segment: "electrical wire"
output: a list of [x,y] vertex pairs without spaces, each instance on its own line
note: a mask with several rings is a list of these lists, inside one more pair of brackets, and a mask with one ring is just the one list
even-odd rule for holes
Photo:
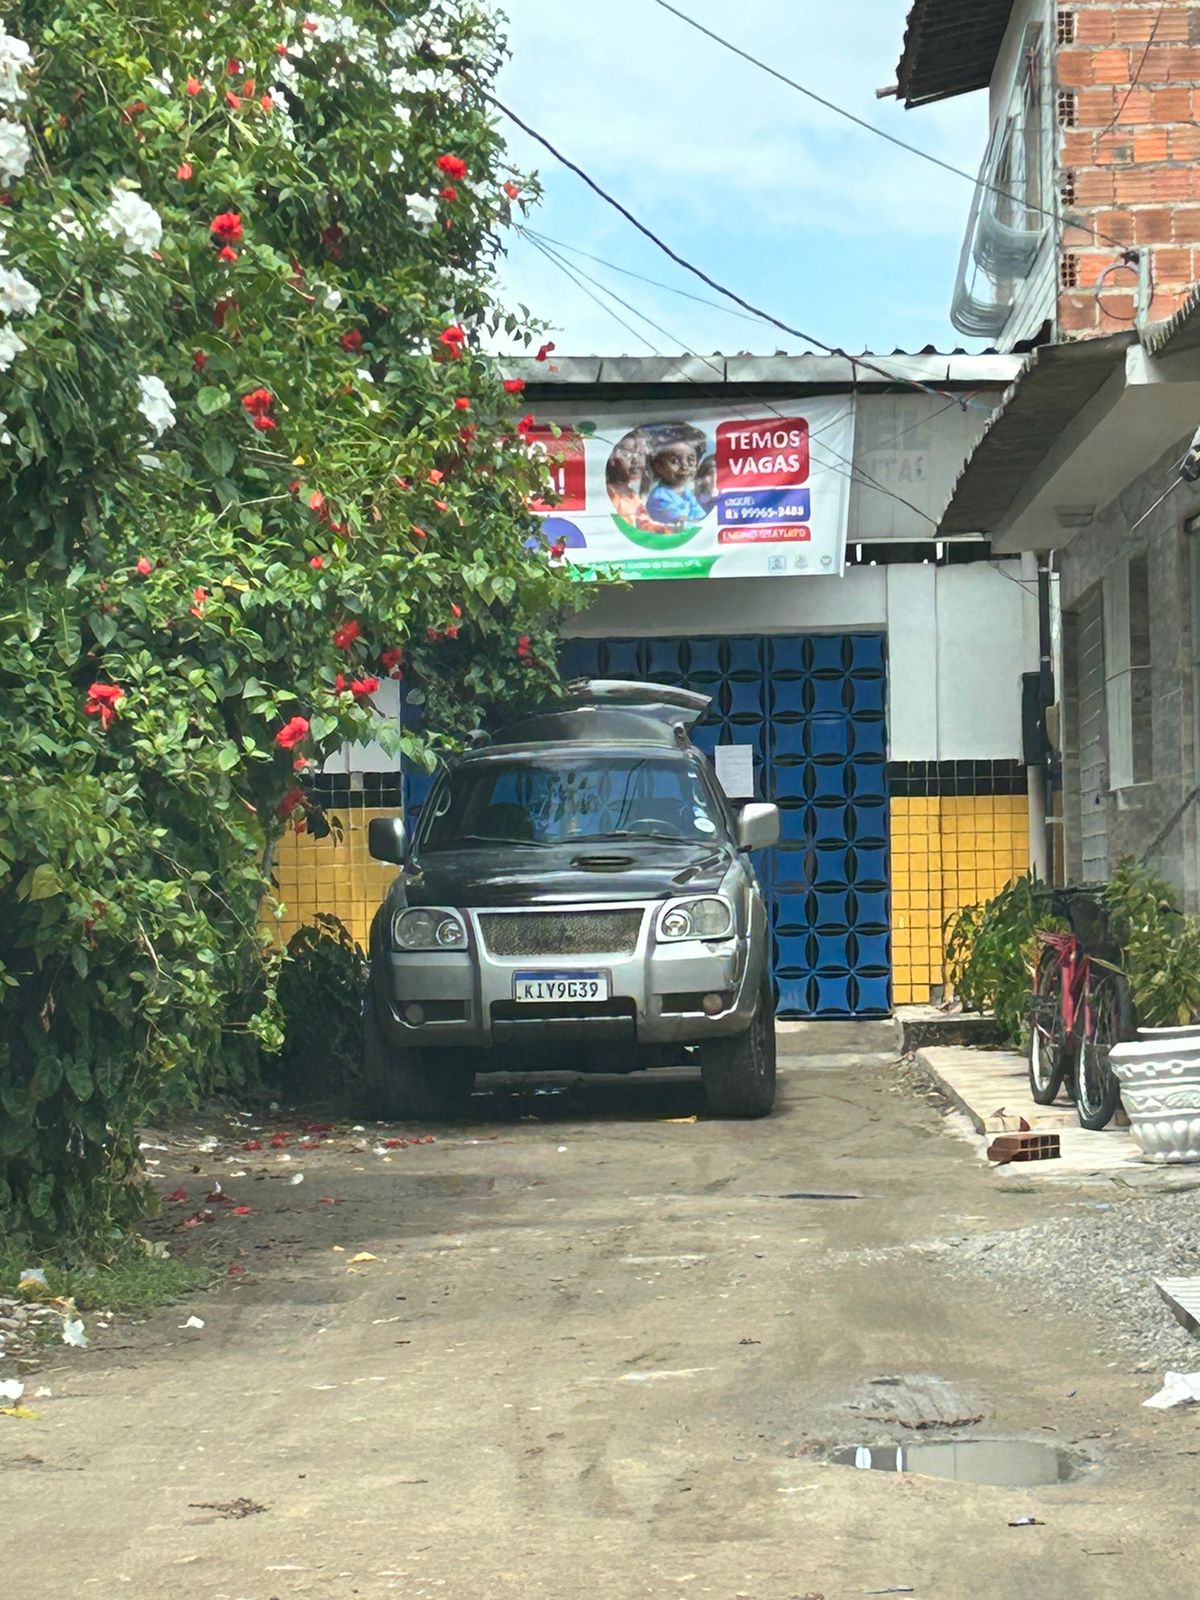
[[1098,137],[1111,131],[1118,123],[1128,101],[1138,84],[1165,13],[1166,0],[1161,2],[1146,45],[1130,83],[1110,122],[1099,132]]
[[541,254],[561,270],[580,289],[582,293],[610,315],[629,333],[655,355],[661,357],[663,353],[633,327],[614,312],[596,294],[592,292],[570,266],[552,253],[550,249],[530,235],[530,241]]
[[[1060,221],[1057,214],[1042,206],[1032,204],[1025,198],[982,180],[978,176],[892,134],[812,90],[688,15],[666,0],[654,0],[659,6],[695,30],[799,93],[877,137],[948,172],[1054,222]],[[1129,242],[1116,240],[1101,230],[1072,222],[1096,239],[1123,249]]]
[[902,384],[938,398],[961,404],[958,397],[913,378],[888,371],[877,363],[862,356],[854,356],[841,347],[829,344],[765,311],[718,281],[674,249],[584,170],[561,151],[549,140],[476,81],[472,80],[477,93],[545,149],[669,258],[715,291],[763,320],[827,353],[850,362],[853,369],[859,367],[876,373],[890,383]]
[[[820,461],[818,456],[819,464],[838,474],[893,499],[937,527],[937,521],[921,508],[881,483],[851,458],[846,457],[826,443],[818,447],[849,468],[849,472],[842,472],[831,460]],[[626,310],[671,341],[681,346],[685,353],[711,368],[724,384],[724,370],[714,362],[692,350],[674,334],[597,280],[586,274],[581,274],[601,292],[609,296]],[[572,281],[579,283],[579,279],[571,268],[552,248],[537,241],[531,240],[545,257],[561,268]],[[852,406],[824,426],[810,434],[810,444],[824,432],[841,423],[853,410]],[[781,420],[787,420],[785,413],[764,400],[760,406]],[[657,355],[662,355],[645,337],[634,334]],[[731,409],[731,414],[750,421],[750,414]],[[933,415],[939,415],[958,404],[956,399]],[[629,325],[614,312],[609,313],[630,332]],[[685,382],[697,381],[685,374]],[[593,293],[589,298],[601,304]],[[897,437],[910,430],[905,428]]]

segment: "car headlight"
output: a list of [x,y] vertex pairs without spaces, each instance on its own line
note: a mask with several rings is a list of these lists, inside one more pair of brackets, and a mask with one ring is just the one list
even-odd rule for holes
[[719,939],[727,936],[733,928],[733,908],[727,900],[714,895],[670,902],[661,912],[658,921],[657,935],[660,941],[668,942],[689,939]]
[[467,942],[466,929],[461,917],[454,911],[440,908],[413,908],[398,912],[393,921],[393,942],[396,948],[409,951],[465,948]]

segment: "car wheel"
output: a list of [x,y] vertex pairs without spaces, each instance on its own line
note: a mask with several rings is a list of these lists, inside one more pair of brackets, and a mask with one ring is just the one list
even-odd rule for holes
[[383,1118],[446,1122],[464,1114],[474,1088],[475,1070],[458,1052],[444,1050],[428,1051],[391,1045],[380,1026],[373,993],[367,992],[364,1019],[364,1079],[375,1109]]
[[749,1027],[743,1034],[709,1041],[701,1045],[701,1071],[708,1109],[715,1117],[750,1118],[768,1115],[774,1106],[776,1085],[776,1045],[773,989],[769,978],[764,983]]

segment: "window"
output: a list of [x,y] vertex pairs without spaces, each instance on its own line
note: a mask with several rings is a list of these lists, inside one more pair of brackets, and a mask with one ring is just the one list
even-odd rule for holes
[[1149,571],[1148,556],[1143,552],[1117,564],[1104,580],[1104,631],[1106,651],[1105,672],[1108,729],[1110,785],[1114,790],[1149,781],[1153,778],[1153,735]]

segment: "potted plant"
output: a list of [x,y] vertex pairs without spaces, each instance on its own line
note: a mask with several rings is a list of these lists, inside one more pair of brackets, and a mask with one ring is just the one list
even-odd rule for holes
[[1110,1052],[1110,1065],[1117,1076],[1135,1140],[1148,1160],[1163,1163],[1200,1162],[1200,1027],[1195,1020],[1200,1014],[1200,920],[1180,915],[1170,904],[1170,887],[1136,864],[1122,863],[1109,888],[1109,902],[1124,955],[1124,962],[1141,1026],[1137,1042],[1118,1045]]

